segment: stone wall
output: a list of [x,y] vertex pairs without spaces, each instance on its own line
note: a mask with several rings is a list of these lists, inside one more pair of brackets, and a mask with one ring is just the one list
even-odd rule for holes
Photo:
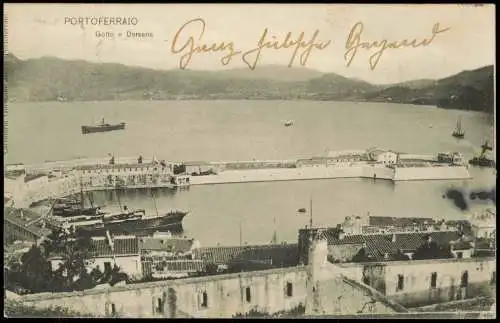
[[[370,273],[369,284],[386,295],[388,299],[396,301],[406,307],[415,307],[467,298],[482,296],[492,296],[494,292],[494,285],[491,278],[496,274],[496,262],[494,258],[470,258],[468,259],[442,259],[430,260],[396,261],[380,263],[364,263],[339,264],[344,268],[348,270],[356,281],[366,281],[366,274]],[[466,273],[467,287],[462,289],[464,272]],[[384,266],[383,270],[369,270],[373,267],[379,268]]]
[[[177,312],[186,313],[194,317],[231,317],[238,313],[245,313],[256,307],[271,313],[295,308],[298,304],[305,304],[307,275],[304,267],[292,268],[193,278],[129,285],[116,287],[106,290],[90,290],[82,292],[32,295],[24,297],[24,301],[40,307],[46,307],[56,304],[86,313],[93,313],[97,315],[114,315],[124,317],[177,317]],[[291,284],[291,291],[287,288],[287,284]]]
[[[102,316],[137,317],[184,317],[186,312],[192,317],[231,317],[238,313],[247,313],[252,309],[273,313],[293,310],[300,305],[307,306],[307,302],[316,301],[320,313],[382,313],[395,312],[393,307],[380,300],[380,296],[374,298],[373,294],[360,284],[344,277],[337,272],[323,275],[315,276],[318,280],[314,285],[310,283],[310,267],[294,267],[233,274],[211,276],[120,286],[105,290],[90,290],[82,292],[31,295],[22,297],[24,302],[40,307],[55,305],[64,306],[85,313],[91,313]],[[313,290],[312,286],[322,286]],[[314,297],[308,297],[309,291]]]

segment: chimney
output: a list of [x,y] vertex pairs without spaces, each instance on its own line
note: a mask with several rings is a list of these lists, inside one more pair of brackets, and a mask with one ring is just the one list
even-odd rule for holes
[[392,236],[392,240],[391,240],[394,244],[396,241],[396,234],[393,234]]
[[341,240],[343,240],[345,236],[345,233],[342,231],[340,231],[338,235],[338,239]]
[[23,209],[20,209],[20,218],[23,219],[24,219],[24,213]]
[[432,238],[431,235],[428,235],[427,238],[427,242],[430,243],[432,242]]

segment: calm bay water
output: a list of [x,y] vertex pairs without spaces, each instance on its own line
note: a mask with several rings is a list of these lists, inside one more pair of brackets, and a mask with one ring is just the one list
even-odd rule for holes
[[[290,159],[323,155],[327,150],[364,149],[376,146],[411,153],[431,154],[444,151],[460,151],[468,159],[479,152],[483,139],[493,140],[493,128],[484,115],[470,112],[445,110],[428,107],[374,103],[288,101],[124,101],[119,102],[40,103],[32,104],[9,104],[8,117],[9,122],[7,163],[19,162],[32,163],[81,157],[105,157],[109,152],[117,156],[156,156],[161,159],[174,160],[217,160]],[[242,240],[251,244],[269,242],[275,229],[280,241],[294,242],[297,238],[297,229],[309,223],[309,215],[297,214],[296,209],[303,207],[309,209],[309,197],[313,199],[313,220],[315,225],[334,226],[348,215],[362,215],[368,213],[381,216],[420,216],[450,219],[461,219],[466,215],[441,196],[449,187],[490,188],[494,185],[496,177],[491,169],[470,169],[474,179],[470,181],[439,181],[395,183],[365,179],[346,179],[197,186],[178,191],[157,190],[155,200],[145,191],[120,193],[120,202],[131,207],[142,207],[154,213],[156,205],[159,212],[174,208],[191,210],[184,222],[185,233],[194,236],[204,245],[232,245],[240,243],[239,226],[242,225]],[[98,123],[102,116],[111,123],[124,121],[128,124],[126,130],[99,134],[81,135],[80,125]],[[466,133],[466,140],[456,140],[451,134],[459,115]],[[113,192],[96,193],[96,199],[111,206],[119,204]],[[295,120],[293,127],[283,127],[283,120]],[[484,202],[474,204],[473,211],[484,206]]]

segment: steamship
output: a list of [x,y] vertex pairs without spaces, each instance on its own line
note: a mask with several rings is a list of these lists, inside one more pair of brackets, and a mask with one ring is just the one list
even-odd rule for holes
[[96,133],[99,132],[105,132],[117,130],[124,130],[126,125],[125,122],[121,122],[117,124],[110,124],[105,122],[103,117],[101,123],[96,125],[85,125],[81,126],[82,132],[82,134]]
[[107,230],[108,232],[115,234],[147,235],[157,231],[163,231],[167,230],[177,232],[182,231],[182,222],[184,218],[189,212],[179,211],[172,211],[165,214],[159,214],[157,210],[155,215],[147,215],[144,209],[129,210],[126,205],[122,207],[118,194],[117,196],[120,207],[120,211],[116,213],[105,212],[98,206],[94,206],[94,202],[89,191],[88,195],[91,207],[84,207],[84,193],[81,189],[81,200],[59,199],[52,207],[52,216],[46,222],[49,226],[68,230],[76,234],[81,234],[93,236],[106,234]]
[[94,236],[106,234],[106,231],[115,234],[148,235],[156,231],[182,231],[182,222],[184,218],[189,212],[179,211],[172,211],[165,214],[147,215],[144,209],[140,209],[129,211],[125,206],[123,211],[116,214],[103,213],[87,216],[85,215],[61,217],[52,217],[49,226],[56,227],[71,231],[78,235],[85,235]]

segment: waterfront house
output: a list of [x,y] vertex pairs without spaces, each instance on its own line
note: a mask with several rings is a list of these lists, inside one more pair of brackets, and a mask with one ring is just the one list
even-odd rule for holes
[[[90,254],[88,259],[86,259],[87,268],[88,272],[97,267],[101,272],[112,269],[115,265],[119,267],[123,273],[127,274],[130,277],[142,277],[142,269],[137,237],[135,236],[109,236],[107,237],[91,237],[90,250],[89,249]],[[55,255],[49,259],[51,263],[53,270],[57,269],[59,265],[63,261],[63,257]]]

